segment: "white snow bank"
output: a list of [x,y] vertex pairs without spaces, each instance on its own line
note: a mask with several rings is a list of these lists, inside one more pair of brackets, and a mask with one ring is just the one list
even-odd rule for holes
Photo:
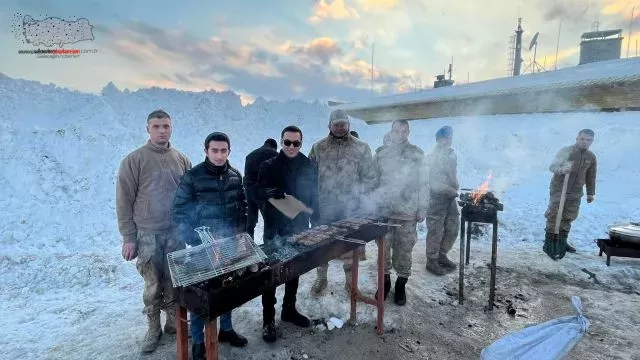
[[[34,82],[0,77],[0,177],[2,220],[0,226],[0,317],[8,320],[4,328],[8,335],[0,339],[0,346],[10,358],[47,353],[54,358],[64,353],[113,349],[107,345],[132,341],[129,336],[101,332],[105,340],[89,350],[78,346],[92,344],[88,323],[122,322],[122,327],[143,334],[140,316],[142,282],[131,263],[122,261],[114,207],[115,176],[121,157],[146,141],[145,118],[151,110],[162,107],[174,117],[173,144],[196,163],[203,160],[202,141],[211,131],[226,131],[232,140],[231,163],[242,171],[246,154],[263,143],[267,137],[279,138],[281,129],[288,124],[298,124],[305,132],[303,152],[307,153],[313,142],[326,135],[329,109],[319,103],[258,101],[243,108],[236,94],[211,92],[199,93],[156,89],[128,92],[108,87],[102,96],[88,95]],[[582,207],[580,216],[574,224],[571,240],[581,249],[594,249],[592,239],[603,236],[609,223],[640,218],[640,145],[640,124],[635,113],[481,116],[471,121],[467,118],[438,119],[427,122],[412,122],[410,140],[428,152],[435,144],[434,134],[440,126],[447,124],[454,127],[454,147],[458,155],[461,187],[477,187],[490,169],[494,175],[493,185],[506,209],[500,216],[500,248],[515,249],[541,249],[550,174],[546,168],[559,147],[573,143],[578,130],[585,127],[593,128],[597,134],[592,149],[598,157],[597,202]],[[343,296],[318,299],[301,298],[302,306],[318,316],[344,318],[348,305]],[[375,150],[391,124],[369,126],[354,120],[351,127]],[[237,312],[240,320],[243,313],[259,313],[259,301],[253,301]],[[361,286],[373,287],[374,274],[371,270],[362,274]],[[373,308],[360,307],[363,321],[374,320]],[[300,293],[308,291],[312,277],[304,276]],[[602,259],[584,260],[601,264]],[[334,278],[343,279],[339,269]],[[477,241],[486,245],[487,239]]]

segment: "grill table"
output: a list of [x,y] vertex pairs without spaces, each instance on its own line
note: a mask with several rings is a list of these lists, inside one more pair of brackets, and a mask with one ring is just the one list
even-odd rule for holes
[[596,243],[599,249],[599,256],[602,256],[603,253],[606,254],[606,265],[610,266],[611,257],[640,258],[640,244],[636,243],[627,242],[619,240],[608,238],[610,239],[597,239]]
[[[492,311],[494,306],[496,274],[497,251],[498,233],[498,221],[497,212],[502,211],[503,207],[497,200],[493,205],[485,205],[480,202],[480,205],[475,205],[469,201],[458,201],[458,204],[462,207],[460,221],[460,252],[459,275],[459,282],[458,301],[461,306],[464,300],[464,266],[469,264],[471,239],[471,229],[472,223],[479,223],[492,224],[493,234],[492,243],[491,270],[488,306],[485,310]],[[460,198],[468,199],[470,195],[466,194]],[[466,235],[466,252],[465,249],[465,233]],[[493,198],[493,193],[490,197]],[[466,232],[465,229],[465,222],[466,224]]]
[[[238,307],[263,294],[265,289],[278,286],[348,252],[353,251],[350,322],[355,325],[357,301],[363,302],[377,307],[377,335],[383,334],[384,297],[379,295],[378,299],[361,295],[358,290],[358,279],[359,257],[357,251],[359,247],[375,239],[378,247],[377,274],[378,292],[382,294],[384,287],[384,236],[388,230],[387,224],[361,224],[357,230],[351,229],[342,239],[334,238],[324,241],[314,246],[296,245],[299,253],[283,261],[271,263],[254,273],[246,273],[224,286],[222,280],[218,278],[187,286],[175,288],[178,305],[176,326],[177,356],[177,360],[188,360],[187,309],[205,318],[205,343],[207,360],[218,360],[217,317]],[[273,248],[261,246],[269,261],[277,252]]]

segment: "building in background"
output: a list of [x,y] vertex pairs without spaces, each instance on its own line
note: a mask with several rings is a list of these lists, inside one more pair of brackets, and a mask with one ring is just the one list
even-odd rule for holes
[[583,33],[581,37],[580,50],[580,56],[579,65],[588,63],[611,60],[620,59],[622,42],[623,38],[621,29],[613,30],[594,31]]

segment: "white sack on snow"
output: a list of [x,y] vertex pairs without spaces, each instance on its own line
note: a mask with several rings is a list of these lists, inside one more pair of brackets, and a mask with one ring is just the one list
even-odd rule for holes
[[496,341],[482,351],[480,360],[505,360],[509,359],[526,360],[559,360],[564,358],[582,338],[590,326],[590,321],[583,316],[581,299],[576,296],[572,296],[571,300],[577,315],[558,318],[547,322],[526,328],[516,333],[510,334]]

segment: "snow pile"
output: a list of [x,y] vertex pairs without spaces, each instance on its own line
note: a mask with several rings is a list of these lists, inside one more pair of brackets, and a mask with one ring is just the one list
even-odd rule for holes
[[[196,164],[203,160],[202,141],[211,131],[226,131],[232,140],[231,164],[243,171],[245,155],[271,137],[278,139],[282,128],[291,124],[299,125],[305,133],[303,151],[307,153],[312,143],[326,135],[329,109],[320,103],[258,101],[246,107],[241,106],[239,96],[230,92],[209,92],[197,93],[153,88],[134,92],[122,91],[109,84],[100,96],[75,92],[30,81],[17,80],[2,76],[0,81],[0,185],[5,195],[0,200],[3,216],[0,226],[0,316],[8,320],[4,328],[7,333],[0,345],[13,358],[49,352],[54,357],[73,352],[112,350],[109,344],[96,345],[89,351],[80,346],[93,343],[81,334],[89,329],[87,322],[115,324],[125,329],[135,323],[132,331],[142,334],[143,323],[137,320],[122,322],[122,316],[140,315],[142,282],[131,263],[121,260],[120,239],[115,219],[115,176],[122,157],[146,141],[145,118],[152,109],[163,108],[174,118],[173,144]],[[492,187],[505,205],[505,211],[500,214],[500,246],[511,248],[541,248],[550,174],[546,168],[559,147],[572,144],[579,128],[593,128],[597,134],[592,149],[599,158],[596,203],[582,206],[580,218],[573,225],[572,240],[579,248],[592,249],[592,239],[602,236],[610,223],[640,218],[640,167],[634,165],[640,157],[640,128],[636,113],[529,115],[442,119],[411,123],[411,141],[429,152],[435,144],[434,133],[445,123],[454,127],[454,146],[458,156],[461,187],[478,187],[490,170],[494,178]],[[391,124],[369,126],[354,119],[351,126],[374,150]],[[302,305],[341,313],[318,315],[344,317],[348,304],[333,297],[318,300],[302,298]],[[238,310],[238,315],[259,313],[259,299]],[[104,330],[111,343],[133,341],[125,334],[115,335]],[[363,272],[361,286],[373,287],[374,273]],[[364,321],[373,320],[375,313],[371,307],[361,307]],[[311,285],[303,282],[301,290]]]

